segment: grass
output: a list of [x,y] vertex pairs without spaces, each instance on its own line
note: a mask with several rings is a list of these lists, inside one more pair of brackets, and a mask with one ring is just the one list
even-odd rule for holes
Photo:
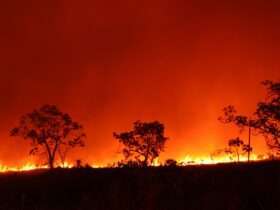
[[79,169],[57,169],[52,171],[44,170],[38,170],[27,172],[19,172],[5,173],[0,175],[0,210],[86,210],[90,209],[97,210],[173,210],[181,209],[200,210],[247,210],[280,209],[280,162],[260,162],[248,164],[244,163],[236,164],[225,164],[179,167],[168,168],[162,167],[153,168]]

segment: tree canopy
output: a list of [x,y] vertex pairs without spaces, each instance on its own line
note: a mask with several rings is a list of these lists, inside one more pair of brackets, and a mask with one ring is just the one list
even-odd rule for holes
[[[232,123],[238,126],[242,131],[245,127],[249,127],[249,139],[250,137],[250,129],[252,128],[256,133],[264,136],[266,140],[268,146],[272,149],[274,149],[280,152],[280,82],[276,82],[267,80],[262,82],[262,83],[266,89],[266,96],[264,100],[258,103],[256,109],[253,114],[251,118],[244,115],[237,114],[235,107],[231,105],[223,108],[224,115],[218,119],[224,123]],[[250,154],[251,148],[249,143],[247,150]]]
[[164,130],[165,128],[163,124],[157,121],[151,122],[146,122],[136,121],[133,126],[133,130],[125,132],[119,133],[113,133],[114,137],[122,143],[124,147],[122,151],[126,161],[127,160],[132,159],[141,162],[145,166],[151,165],[153,163],[154,159],[158,157],[160,153],[164,150],[164,146],[168,138],[164,136]]
[[79,146],[84,146],[84,140],[86,136],[83,130],[83,126],[77,122],[73,121],[69,114],[61,112],[55,105],[43,105],[42,107],[24,115],[20,118],[18,126],[14,128],[10,131],[11,136],[19,136],[31,141],[31,147],[30,154],[36,154],[40,152],[46,155],[49,167],[53,169],[56,158],[57,151],[65,152],[74,147]]
[[267,92],[266,98],[263,102],[258,103],[257,108],[255,115],[257,116],[258,120],[258,128],[259,132],[265,136],[267,144],[271,149],[276,149],[279,153],[280,149],[280,82],[266,81],[264,81],[263,84],[266,88]]

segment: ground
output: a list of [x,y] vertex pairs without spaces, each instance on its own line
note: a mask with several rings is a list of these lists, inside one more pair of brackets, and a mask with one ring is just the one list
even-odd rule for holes
[[280,162],[260,162],[262,163],[240,164],[226,164],[207,166],[171,167],[145,168],[99,169],[57,169],[52,171],[44,170],[38,170],[30,172],[6,173],[0,175],[0,210],[86,210],[90,209],[95,210],[182,210],[255,210],[280,209]]

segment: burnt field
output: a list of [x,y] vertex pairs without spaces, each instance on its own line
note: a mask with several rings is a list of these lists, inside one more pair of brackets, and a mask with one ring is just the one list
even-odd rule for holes
[[144,169],[140,168],[105,169],[57,169],[52,171],[40,170],[30,172],[12,173],[0,174],[0,210],[85,210],[89,209],[98,210],[173,210],[181,209],[200,210],[242,210],[255,210],[272,209],[276,210],[280,209],[280,162],[264,162],[262,163],[240,164],[229,164],[206,166],[192,166],[176,168],[169,168],[161,167]]

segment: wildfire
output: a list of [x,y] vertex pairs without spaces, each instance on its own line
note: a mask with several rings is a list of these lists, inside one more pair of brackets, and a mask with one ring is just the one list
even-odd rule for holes
[[155,166],[156,167],[161,165],[159,158],[157,158],[153,161],[152,166]]
[[[189,155],[186,155],[186,156],[182,158],[178,161],[178,165],[184,166],[191,165],[198,165],[211,164],[226,163],[237,162],[237,161],[236,157],[224,156],[215,157],[207,156],[193,157]],[[18,167],[13,167],[2,165],[0,165],[0,173],[9,172],[15,172],[28,171],[38,169],[46,169],[49,167],[46,165],[38,165],[31,162],[30,162]],[[268,156],[259,155],[253,154],[251,154],[250,159],[250,161],[259,161],[263,160],[268,159]],[[65,168],[73,168],[75,167],[74,163],[66,162],[62,164],[57,164],[56,167]],[[152,166],[156,167],[162,165],[162,164],[159,159],[160,158],[156,158],[153,163]],[[93,168],[106,168],[106,166],[104,166],[93,164],[91,164],[87,166],[89,166]],[[247,156],[240,156],[239,162],[247,162]]]
[[[180,164],[184,166],[187,165],[194,165],[209,164],[228,163],[235,162],[239,161],[236,159],[236,157],[227,156],[225,155],[214,158],[210,156],[193,157],[188,155],[187,155],[179,161]],[[255,155],[257,154],[251,154],[250,159],[250,161],[259,161],[264,160],[269,158],[265,156]],[[239,162],[247,162],[248,160],[247,156],[242,156],[244,155],[240,156]]]
[[[46,165],[38,165],[34,163],[30,163],[30,162],[20,166],[10,166],[0,165],[0,173],[9,172],[14,172],[29,171],[37,169],[46,169],[49,167]],[[74,165],[70,163],[66,162],[63,164],[56,165],[58,166],[56,167],[66,168],[70,168],[74,167]]]
[[46,166],[42,166],[40,167],[32,163],[29,163],[25,164],[19,167],[12,167],[8,166],[0,165],[0,171],[1,173],[6,172],[11,172],[22,171],[26,171],[42,168],[47,168]]

